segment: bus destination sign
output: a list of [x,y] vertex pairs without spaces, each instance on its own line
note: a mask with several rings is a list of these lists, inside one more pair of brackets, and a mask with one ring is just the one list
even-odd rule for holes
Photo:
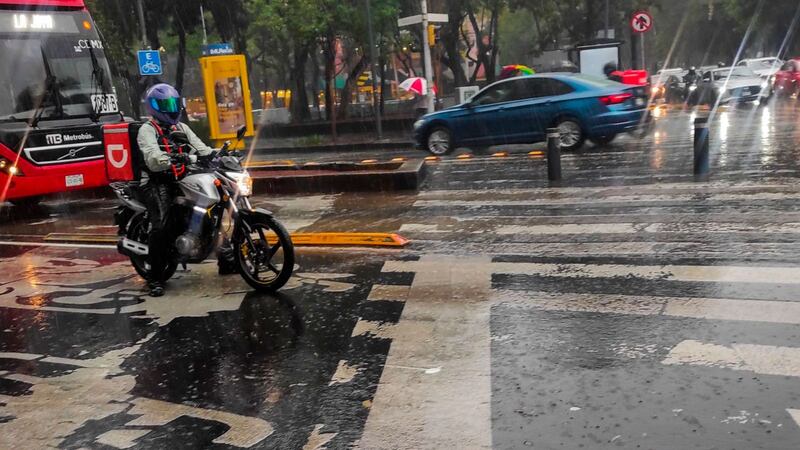
[[11,12],[2,12],[0,15],[0,29],[6,30],[11,32],[28,33],[52,33],[75,34],[79,32],[74,15],[49,13]]

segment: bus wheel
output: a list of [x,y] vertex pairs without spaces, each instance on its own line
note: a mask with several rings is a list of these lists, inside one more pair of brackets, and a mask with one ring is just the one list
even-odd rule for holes
[[42,202],[42,197],[38,196],[28,197],[9,200],[11,203],[17,207],[26,207],[28,208],[37,206]]

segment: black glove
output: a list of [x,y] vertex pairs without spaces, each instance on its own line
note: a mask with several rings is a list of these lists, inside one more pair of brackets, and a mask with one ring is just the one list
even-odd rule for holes
[[189,154],[183,153],[177,153],[173,154],[170,154],[170,158],[173,164],[180,165],[186,165],[190,164],[191,160]]

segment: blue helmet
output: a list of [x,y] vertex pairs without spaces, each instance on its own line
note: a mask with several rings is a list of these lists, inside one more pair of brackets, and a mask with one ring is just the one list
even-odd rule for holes
[[178,125],[182,114],[182,100],[178,91],[169,84],[162,83],[155,85],[148,89],[145,98],[146,107],[150,115],[160,122],[172,125]]

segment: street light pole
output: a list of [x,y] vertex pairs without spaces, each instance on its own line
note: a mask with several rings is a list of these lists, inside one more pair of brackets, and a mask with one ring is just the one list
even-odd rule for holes
[[427,0],[421,0],[422,23],[423,39],[423,53],[425,73],[427,88],[426,96],[427,112],[432,114],[435,110],[433,91],[433,73],[430,48],[428,36],[428,28],[429,24],[427,8]]
[[377,80],[378,70],[375,54],[375,46],[373,32],[373,26],[371,14],[371,0],[365,0],[368,29],[369,54],[372,76],[372,100],[375,119],[375,124],[377,136],[379,140],[383,138],[382,127],[382,120],[377,92]]
[[148,48],[147,35],[145,21],[145,17],[143,7],[142,0],[137,0],[137,12],[141,31],[142,41],[143,48]]

